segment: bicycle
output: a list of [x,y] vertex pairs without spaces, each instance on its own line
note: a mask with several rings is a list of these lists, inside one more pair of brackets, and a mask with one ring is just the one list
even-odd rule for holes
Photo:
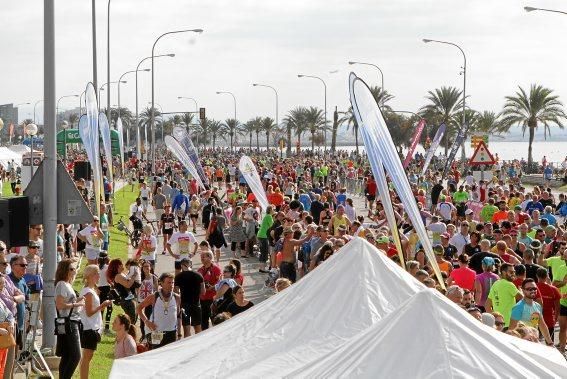
[[124,221],[122,215],[117,225],[117,229],[120,231],[124,232],[128,237],[130,241],[130,243],[133,248],[137,248],[139,244],[141,237],[141,229],[137,228],[134,228],[134,231],[130,230],[126,223]]

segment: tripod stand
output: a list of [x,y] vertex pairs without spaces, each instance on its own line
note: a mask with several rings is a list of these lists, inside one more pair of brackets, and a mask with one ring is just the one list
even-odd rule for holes
[[41,307],[41,291],[38,300],[30,301],[28,306],[27,319],[25,323],[28,327],[24,335],[24,346],[16,362],[17,368],[23,372],[26,376],[26,378],[30,377],[32,371],[41,376],[45,376],[45,372],[49,378],[53,379],[54,377],[49,367],[35,341],[37,334],[37,327],[39,323],[39,314]]

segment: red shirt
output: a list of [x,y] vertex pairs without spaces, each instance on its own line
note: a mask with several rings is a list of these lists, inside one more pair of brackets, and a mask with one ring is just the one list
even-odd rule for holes
[[214,288],[215,284],[217,284],[221,277],[222,271],[218,265],[212,264],[208,269],[203,266],[198,269],[198,271],[203,277],[206,289],[206,293],[199,298],[202,300],[213,300],[216,293]]
[[543,317],[545,322],[548,327],[551,327],[555,325],[557,318],[556,309],[556,305],[559,301],[561,297],[559,290],[555,287],[546,283],[542,282],[538,282],[537,287],[543,301]]
[[372,196],[376,196],[377,187],[376,183],[373,179],[369,179],[367,182],[367,190],[368,194]]
[[462,268],[457,268],[451,272],[450,276],[459,287],[473,291],[474,289],[474,284],[476,276],[476,272],[468,267],[464,267]]

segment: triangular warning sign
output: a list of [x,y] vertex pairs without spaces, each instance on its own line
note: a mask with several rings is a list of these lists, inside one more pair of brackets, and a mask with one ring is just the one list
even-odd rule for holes
[[477,146],[472,156],[469,161],[469,165],[489,165],[497,163],[494,158],[483,141],[480,141]]

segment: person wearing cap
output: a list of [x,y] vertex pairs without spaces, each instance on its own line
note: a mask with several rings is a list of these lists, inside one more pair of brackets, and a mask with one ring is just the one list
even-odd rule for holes
[[501,274],[501,278],[494,283],[491,288],[485,305],[486,311],[490,313],[494,310],[502,314],[505,322],[505,326],[509,327],[512,309],[516,302],[522,299],[522,294],[514,284],[515,271],[513,266],[507,263],[503,263],[500,270]]
[[448,275],[450,274],[453,268],[452,263],[444,259],[444,250],[442,245],[441,244],[437,244],[433,246],[433,252],[434,252],[437,264],[439,267],[440,271],[444,272]]
[[475,303],[483,312],[485,309],[485,304],[489,293],[493,283],[494,283],[501,278],[498,275],[494,273],[495,260],[491,257],[485,257],[482,261],[482,268],[483,272],[476,275],[474,283]]
[[102,243],[104,236],[99,224],[99,218],[95,215],[92,222],[78,233],[77,237],[86,243],[85,252],[87,260],[89,264],[97,264],[98,260],[99,254],[101,250]]
[[468,209],[466,210],[465,211],[465,221],[468,222],[470,231],[476,231],[477,221],[473,220],[474,215],[474,211],[472,209]]

